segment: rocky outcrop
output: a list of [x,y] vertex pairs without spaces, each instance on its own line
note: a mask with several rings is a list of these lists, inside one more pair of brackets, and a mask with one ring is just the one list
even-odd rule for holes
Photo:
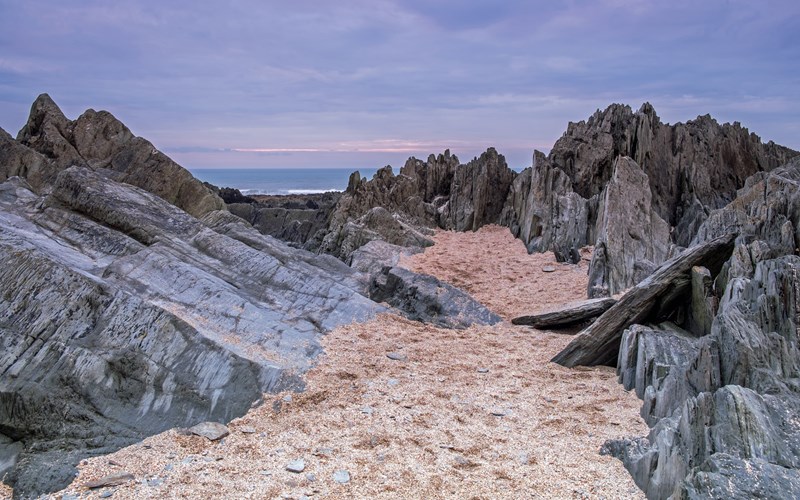
[[57,165],[43,155],[17,142],[5,131],[0,128],[0,183],[12,177],[18,176],[26,179],[30,186],[39,191],[47,182],[53,180],[58,171]]
[[302,387],[299,375],[311,365],[323,333],[340,324],[368,318],[383,309],[361,294],[363,284],[353,271],[340,262],[289,247],[259,233],[228,212],[209,212],[203,223],[151,193],[113,180],[113,173],[72,166],[58,175],[48,196],[39,196],[19,177],[0,184],[0,254],[5,265],[0,270],[0,331],[0,430],[21,452],[11,477],[17,495],[29,495],[63,486],[72,476],[75,462],[88,455],[107,452],[166,429],[206,421],[226,421],[243,414],[263,392]]
[[378,239],[402,246],[430,244],[425,229],[435,227],[460,231],[474,231],[484,225],[499,222],[508,192],[516,174],[508,168],[503,156],[491,148],[465,165],[460,165],[458,159],[448,151],[438,156],[431,155],[426,162],[410,158],[396,177],[390,167],[381,168],[371,180],[362,179],[356,172],[351,178],[348,187],[330,217],[327,229],[321,231],[305,246],[310,249],[333,254],[347,261],[353,251],[370,241]]
[[581,365],[616,365],[622,331],[633,324],[648,322],[657,322],[672,318],[679,307],[683,305],[685,296],[691,297],[690,289],[691,285],[691,271],[694,266],[702,266],[710,269],[715,276],[731,254],[734,244],[735,233],[721,236],[693,247],[663,264],[658,270],[630,290],[593,323],[576,336],[572,342],[554,357],[551,361],[570,367]]
[[668,258],[670,247],[670,227],[652,208],[650,191],[647,176],[634,161],[626,157],[617,157],[613,167],[613,173],[602,192],[598,210],[595,249],[590,266],[588,292],[590,298],[607,296],[621,291],[643,280]]
[[704,498],[724,496],[728,498],[783,498],[790,492],[800,492],[800,425],[795,417],[800,413],[800,402],[796,381],[800,372],[798,334],[800,295],[797,283],[800,260],[796,255],[759,262],[752,279],[736,278],[724,298],[710,335],[697,339],[638,327],[628,331],[621,350],[620,379],[644,399],[643,415],[653,427],[648,437],[608,443],[605,450],[620,457],[649,498]]
[[[732,201],[749,176],[774,169],[799,153],[770,142],[765,144],[738,123],[721,125],[707,115],[688,122],[671,125],[662,124],[651,105],[645,104],[635,113],[627,106],[613,105],[584,122],[570,123],[566,132],[556,143],[548,156],[535,152],[532,168],[523,171],[512,184],[501,221],[533,251],[553,251],[559,260],[570,260],[583,245],[596,245],[595,258],[591,268],[590,297],[617,293],[635,284],[670,256],[670,245],[685,247],[689,244],[710,212]],[[620,241],[618,249],[605,248],[609,241]],[[621,164],[626,168],[626,176],[615,174]],[[623,230],[628,228],[641,234],[624,235]],[[622,240],[635,243],[635,248],[622,245]],[[619,233],[610,239],[608,229]]]
[[220,188],[216,191],[224,200],[229,211],[245,220],[263,234],[270,235],[301,248],[315,235],[326,228],[332,212],[342,193],[333,192],[303,195],[258,195],[254,197],[245,196],[238,190],[230,188]]
[[[699,230],[695,243],[732,230],[739,233],[734,251],[719,274],[693,269],[693,293],[686,297],[692,311],[688,325],[695,327],[692,333],[670,325],[634,325],[625,332],[620,346],[618,372],[622,383],[644,400],[642,415],[652,428],[648,437],[608,442],[603,451],[620,457],[648,498],[792,498],[800,492],[800,404],[797,381],[800,377],[800,289],[797,278],[800,267],[800,257],[794,254],[799,240],[795,228],[800,218],[800,196],[798,192],[800,158],[768,173],[759,173],[749,178],[732,203],[711,213]],[[715,312],[709,331],[698,317]]]
[[47,94],[41,94],[33,104],[29,119],[17,136],[17,142],[38,152],[50,161],[55,168],[34,171],[37,175],[31,184],[37,189],[43,183],[51,182],[57,172],[71,166],[82,166],[107,169],[114,172],[114,179],[142,188],[181,208],[193,216],[201,216],[210,211],[225,208],[222,200],[187,171],[155,148],[149,141],[136,136],[123,124],[108,112],[88,110],[75,121],[68,120]]

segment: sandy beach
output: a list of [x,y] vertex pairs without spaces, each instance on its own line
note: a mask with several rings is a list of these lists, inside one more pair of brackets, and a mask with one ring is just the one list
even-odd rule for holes
[[[216,443],[172,429],[110,455],[83,461],[74,484],[59,494],[85,492],[85,482],[123,471],[133,474],[136,479],[118,487],[91,490],[92,498],[111,492],[114,498],[525,498],[644,498],[620,462],[597,452],[606,439],[644,435],[648,430],[638,415],[641,402],[618,384],[612,367],[566,369],[548,361],[571,340],[569,335],[510,325],[509,318],[585,297],[587,260],[573,266],[556,263],[552,254],[530,254],[504,227],[488,226],[475,233],[437,232],[434,246],[401,262],[406,268],[434,275],[465,290],[506,320],[497,326],[452,330],[437,328],[387,314],[366,323],[340,327],[323,338],[325,352],[306,376],[306,392],[264,395],[264,403],[229,424],[231,435]],[[288,472],[287,465],[302,459],[303,472]]]

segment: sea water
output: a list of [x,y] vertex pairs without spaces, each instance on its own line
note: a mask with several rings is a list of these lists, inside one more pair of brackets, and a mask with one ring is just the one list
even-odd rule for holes
[[215,168],[207,169],[189,169],[194,176],[202,181],[208,182],[218,187],[227,187],[239,189],[244,195],[267,194],[302,194],[321,193],[331,191],[344,191],[347,186],[350,174],[357,169],[363,177],[371,178],[378,169],[318,168]]

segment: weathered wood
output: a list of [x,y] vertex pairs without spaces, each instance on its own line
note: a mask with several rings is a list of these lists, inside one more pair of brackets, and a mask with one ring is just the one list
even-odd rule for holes
[[537,328],[552,328],[570,326],[601,315],[616,303],[616,299],[605,297],[564,304],[562,307],[552,309],[531,315],[522,316],[512,319],[512,324],[531,326]]
[[580,365],[616,365],[621,335],[624,329],[633,324],[647,321],[656,322],[661,318],[651,316],[669,313],[661,305],[664,298],[670,298],[669,302],[679,295],[688,293],[691,281],[689,274],[693,266],[699,265],[708,268],[712,274],[717,274],[732,252],[736,235],[728,234],[695,246],[664,263],[654,273],[630,290],[613,306],[575,337],[569,345],[552,359],[553,362],[569,367]]

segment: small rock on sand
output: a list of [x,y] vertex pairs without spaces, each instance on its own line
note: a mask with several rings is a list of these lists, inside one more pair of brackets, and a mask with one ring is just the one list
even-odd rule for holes
[[286,466],[286,470],[293,473],[300,473],[304,471],[305,467],[305,461],[302,459],[298,459],[291,462]]
[[406,361],[407,357],[404,355],[400,353],[394,352],[390,352],[385,356],[390,359],[396,361]]
[[556,269],[554,266],[548,265],[542,267],[542,271],[546,273],[550,273],[556,271]]
[[224,425],[216,422],[203,422],[190,428],[189,431],[193,434],[205,437],[212,441],[217,441],[229,435],[230,433],[229,429]]
[[87,482],[84,486],[91,489],[112,486],[118,486],[134,479],[133,474],[126,472],[120,472],[103,477],[99,479]]
[[345,484],[349,483],[351,478],[350,473],[346,470],[337,470],[333,475],[334,481],[340,484]]

